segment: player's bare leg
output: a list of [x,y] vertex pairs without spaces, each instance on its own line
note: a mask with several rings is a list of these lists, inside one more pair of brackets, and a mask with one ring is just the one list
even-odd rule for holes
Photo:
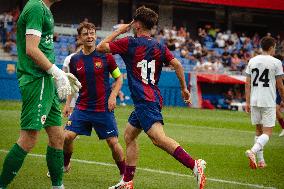
[[63,149],[64,137],[63,128],[58,126],[53,126],[49,127],[46,127],[45,129],[48,135],[49,140],[48,144],[46,157],[47,165],[49,170],[53,188],[61,189],[65,189],[64,188],[62,181],[63,177],[63,173],[62,168],[64,163]]
[[284,121],[281,110],[281,106],[280,105],[276,105],[276,117],[282,129],[279,135],[280,137],[284,136]]
[[64,172],[69,172],[71,168],[70,160],[73,152],[73,141],[76,139],[77,135],[76,133],[68,130],[65,130],[64,133],[64,138],[65,136],[63,149],[64,153]]
[[116,163],[120,171],[120,175],[123,176],[125,169],[125,161],[124,156],[123,149],[119,142],[117,137],[110,137],[106,139],[108,145],[112,152],[112,156]]
[[20,136],[17,142],[17,143],[21,148],[27,152],[30,152],[33,148],[37,142],[39,134],[39,131],[31,130],[21,130],[20,132]]
[[198,159],[200,160],[195,160],[174,140],[166,135],[160,122],[155,122],[152,126],[147,132],[147,134],[152,141],[154,145],[162,149],[167,152],[171,155],[181,163],[188,168],[190,168],[194,173],[197,179],[197,183],[199,188],[202,189],[205,187],[206,178],[204,172],[205,167],[206,169],[206,163],[204,160]]
[[138,136],[141,132],[142,130],[134,127],[128,123],[126,127],[124,135],[124,139],[126,144],[126,166],[124,175],[122,180],[117,184],[111,187],[109,187],[109,189],[113,189],[122,188],[132,189],[134,188],[133,179],[136,167],[138,156],[139,151],[137,141],[136,141]]
[[20,136],[17,142],[11,149],[5,158],[1,175],[0,176],[0,188],[6,188],[8,184],[10,184],[14,178],[21,167],[27,154],[27,153],[31,151],[35,145],[37,141],[39,133],[39,131],[33,130],[21,130],[20,132]]

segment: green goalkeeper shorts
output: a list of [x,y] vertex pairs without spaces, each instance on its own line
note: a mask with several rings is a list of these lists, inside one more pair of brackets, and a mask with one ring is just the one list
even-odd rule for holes
[[54,82],[52,77],[48,75],[40,78],[36,79],[32,82],[20,87],[20,91],[22,96],[22,100],[21,125],[21,130],[40,130],[44,127],[53,126],[61,126],[62,114],[61,116],[60,104]]

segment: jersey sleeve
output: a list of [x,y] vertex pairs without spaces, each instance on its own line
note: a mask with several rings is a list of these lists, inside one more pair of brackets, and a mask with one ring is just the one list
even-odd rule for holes
[[245,72],[246,76],[250,77],[251,75],[250,66],[250,62],[249,62],[246,68]]
[[107,54],[106,56],[107,60],[107,64],[108,64],[109,71],[111,74],[113,78],[118,78],[121,74],[121,73],[115,61],[115,60],[111,54]]
[[44,12],[43,8],[39,5],[35,5],[28,9],[25,16],[26,24],[26,35],[29,34],[35,35],[39,37],[41,37],[43,24]]
[[63,63],[63,67],[65,67],[66,68],[68,72],[70,72],[69,63],[70,65],[71,57],[74,55],[72,54],[68,56],[64,59]]
[[282,62],[281,61],[277,61],[276,66],[276,70],[275,74],[276,78],[278,76],[283,76],[283,71]]
[[109,43],[110,51],[111,53],[116,54],[124,54],[128,51],[129,39],[128,37],[124,37],[124,38],[119,39],[115,41]]
[[175,58],[174,57],[173,55],[167,47],[165,47],[165,65],[169,65],[170,61]]

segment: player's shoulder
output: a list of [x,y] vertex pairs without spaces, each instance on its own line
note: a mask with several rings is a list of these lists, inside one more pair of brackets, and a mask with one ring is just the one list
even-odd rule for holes
[[282,64],[281,60],[278,59],[272,56],[270,56],[271,60],[276,64]]
[[104,53],[96,51],[92,53],[92,56],[100,58],[106,58],[112,54],[108,53]]
[[31,11],[35,12],[39,11],[43,11],[44,9],[44,7],[43,2],[42,2],[38,0],[30,0],[30,2],[29,0],[23,10],[23,12],[27,12]]
[[66,58],[71,59],[72,56],[76,55],[76,53],[72,53],[65,58],[68,59]]
[[113,58],[113,57],[112,53],[105,53],[106,58]]
[[253,57],[248,61],[250,62],[254,62],[260,59],[261,59],[261,55],[257,55]]
[[79,52],[73,53],[67,56],[66,59],[69,58],[70,58],[70,61],[75,61],[81,58],[82,54],[82,53],[80,50]]

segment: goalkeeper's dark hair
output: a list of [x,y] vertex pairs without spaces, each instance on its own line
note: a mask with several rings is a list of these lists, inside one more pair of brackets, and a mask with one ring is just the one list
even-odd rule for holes
[[270,51],[268,50],[272,47],[275,47],[276,43],[276,41],[273,37],[265,36],[267,37],[263,37],[260,42],[261,47],[263,50],[264,51]]
[[149,8],[144,7],[146,6],[142,6],[138,8],[135,13],[135,16],[133,17],[134,21],[140,21],[146,29],[150,30],[153,26],[157,24],[158,20],[158,14],[156,12]]
[[88,30],[91,30],[92,29],[96,30],[96,28],[94,24],[89,22],[81,22],[78,27],[77,29],[78,35],[80,35],[84,27],[85,28]]

